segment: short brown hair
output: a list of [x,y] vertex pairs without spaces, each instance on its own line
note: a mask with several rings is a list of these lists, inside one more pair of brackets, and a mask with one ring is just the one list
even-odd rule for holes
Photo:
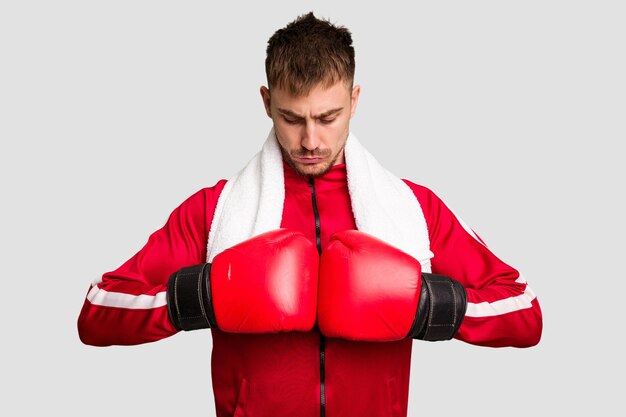
[[312,11],[307,14],[300,16],[283,28],[276,31],[268,41],[267,54],[265,63],[268,86],[287,89],[290,94],[297,96],[306,95],[312,88],[321,82],[325,87],[329,87],[342,80],[351,87],[354,79],[355,63],[354,50],[350,31],[342,26],[337,26],[326,20],[316,18]]

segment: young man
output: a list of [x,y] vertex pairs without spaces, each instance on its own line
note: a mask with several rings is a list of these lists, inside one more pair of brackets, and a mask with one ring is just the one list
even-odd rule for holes
[[163,228],[152,234],[143,249],[116,270],[109,272],[91,286],[78,321],[80,340],[90,345],[137,344],[159,340],[182,330],[210,328],[213,336],[212,377],[217,415],[328,416],[404,416],[407,412],[410,363],[412,340],[460,340],[477,345],[531,347],[539,342],[543,322],[538,301],[519,272],[496,258],[472,230],[462,223],[433,192],[410,181],[392,176],[362,147],[348,128],[359,98],[360,86],[353,86],[354,54],[350,32],[307,14],[278,31],[269,39],[266,63],[268,87],[261,87],[262,100],[273,127],[261,151],[234,177],[197,192],[176,208]]

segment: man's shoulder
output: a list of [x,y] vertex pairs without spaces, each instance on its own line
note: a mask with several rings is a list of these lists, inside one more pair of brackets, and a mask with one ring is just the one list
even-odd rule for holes
[[200,189],[193,195],[190,198],[196,195],[200,195],[211,198],[212,197],[217,198],[223,190],[225,186],[228,181],[227,179],[219,179],[214,185],[210,186],[206,186]]
[[416,197],[420,202],[429,200],[437,197],[433,191],[429,188],[425,186],[404,178],[402,180],[412,191]]
[[433,222],[440,217],[441,213],[449,211],[446,205],[443,201],[433,190],[428,187],[411,181],[407,179],[402,178],[402,181],[411,189],[417,200],[428,222]]
[[219,196],[223,190],[227,182],[227,179],[219,179],[214,185],[202,187],[188,197],[180,204],[180,208],[184,210],[202,210],[203,212],[209,207],[214,207],[217,203]]

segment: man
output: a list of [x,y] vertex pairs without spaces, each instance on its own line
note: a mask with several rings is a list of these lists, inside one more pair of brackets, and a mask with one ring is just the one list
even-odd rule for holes
[[360,87],[354,85],[354,52],[350,32],[308,13],[278,31],[269,39],[266,62],[268,87],[261,87],[262,100],[273,127],[261,151],[234,177],[197,192],[176,208],[163,228],[152,234],[144,247],[118,269],[104,274],[90,289],[77,323],[82,342],[98,346],[137,344],[159,340],[182,330],[210,328],[213,336],[212,377],[217,415],[328,416],[405,416],[407,411],[412,339],[435,341],[454,338],[477,345],[529,347],[539,343],[543,321],[538,301],[519,272],[498,259],[468,226],[464,225],[431,190],[410,181],[398,179],[379,165],[350,132],[349,123],[358,103]]

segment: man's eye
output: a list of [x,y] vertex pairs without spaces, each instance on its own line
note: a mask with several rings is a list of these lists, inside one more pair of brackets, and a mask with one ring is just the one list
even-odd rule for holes
[[333,121],[337,119],[335,118],[332,118],[328,119],[320,119],[321,123],[325,124],[329,124],[333,122]]
[[296,124],[300,121],[297,119],[293,119],[287,118],[285,117],[284,119],[286,123],[291,124]]

